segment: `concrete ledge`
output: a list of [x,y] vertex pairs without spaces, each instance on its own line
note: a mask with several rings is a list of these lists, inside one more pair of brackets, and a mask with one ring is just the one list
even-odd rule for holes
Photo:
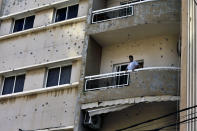
[[146,96],[144,97],[140,97],[130,98],[122,99],[107,101],[96,102],[92,103],[82,104],[81,108],[82,110],[87,109],[96,108],[110,106],[118,105],[133,104],[144,103],[157,102],[172,101],[179,101],[180,97],[178,96]]
[[0,97],[0,101],[6,99],[19,97],[32,95],[34,94],[38,94],[47,92],[61,90],[65,89],[70,88],[78,87],[79,83],[80,82],[76,82],[74,83],[68,84],[57,86],[46,88],[38,89],[27,91],[16,93],[5,95],[1,95]]
[[17,32],[14,33],[1,36],[0,35],[0,40],[8,39],[14,37],[25,35],[27,35],[27,34],[36,32],[48,29],[55,27],[57,27],[62,25],[66,25],[68,24],[81,22],[86,20],[86,16],[81,16],[83,17],[79,17],[68,20],[63,21],[54,23],[47,25],[42,26],[30,29]]
[[53,66],[55,64],[60,64],[66,61],[71,62],[78,60],[79,60],[83,57],[81,56],[75,56],[77,57],[72,57],[68,58],[55,61],[52,61],[44,63],[32,65],[27,66],[19,68],[17,68],[13,69],[0,72],[0,75],[5,74],[11,73],[16,72],[14,73],[26,71],[27,70],[39,68],[44,67]]

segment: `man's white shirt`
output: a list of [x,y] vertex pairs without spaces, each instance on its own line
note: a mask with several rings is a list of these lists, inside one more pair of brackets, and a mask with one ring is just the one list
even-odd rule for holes
[[132,70],[136,68],[135,67],[139,65],[138,62],[134,61],[132,62],[130,62],[127,67],[128,70]]

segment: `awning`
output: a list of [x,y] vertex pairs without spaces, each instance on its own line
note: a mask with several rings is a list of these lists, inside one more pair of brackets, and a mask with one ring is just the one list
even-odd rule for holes
[[118,105],[116,106],[111,106],[102,108],[94,109],[87,110],[87,111],[89,114],[89,116],[93,116],[107,113],[118,111],[122,110],[131,106],[133,105]]

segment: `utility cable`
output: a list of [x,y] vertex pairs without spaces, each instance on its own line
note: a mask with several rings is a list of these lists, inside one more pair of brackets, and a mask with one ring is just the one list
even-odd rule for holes
[[117,131],[121,131],[132,128],[136,127],[140,125],[144,124],[157,120],[167,117],[168,117],[175,114],[188,110],[192,109],[197,107],[197,105],[194,106],[186,108],[183,109],[175,112],[164,115],[156,118],[145,121],[137,124],[132,125],[128,127],[116,130]]

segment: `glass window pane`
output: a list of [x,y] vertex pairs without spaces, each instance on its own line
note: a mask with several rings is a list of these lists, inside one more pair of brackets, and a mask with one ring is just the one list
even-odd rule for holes
[[11,94],[13,92],[13,88],[14,84],[15,76],[11,76],[13,77],[9,77],[5,78],[3,89],[2,95],[9,94]]
[[15,23],[13,32],[17,32],[23,30],[24,18],[22,19],[15,20]]
[[54,69],[49,69],[48,74],[47,81],[47,85],[45,86],[49,87],[58,85],[59,76],[60,70],[60,68],[52,68]]
[[61,70],[60,84],[60,85],[65,84],[69,84],[70,83],[71,73],[72,66],[64,66],[66,67],[62,67]]
[[30,16],[31,17],[27,17],[25,20],[25,23],[24,30],[28,29],[33,28],[33,27],[35,16]]
[[18,75],[20,76],[16,76],[16,80],[15,84],[14,93],[18,92],[22,92],[24,87],[25,75]]
[[68,9],[68,14],[67,19],[69,19],[77,17],[78,13],[78,5],[73,5],[75,6],[69,6]]
[[58,9],[56,13],[56,15],[55,22],[62,21],[66,19],[66,15],[67,7],[66,8]]

